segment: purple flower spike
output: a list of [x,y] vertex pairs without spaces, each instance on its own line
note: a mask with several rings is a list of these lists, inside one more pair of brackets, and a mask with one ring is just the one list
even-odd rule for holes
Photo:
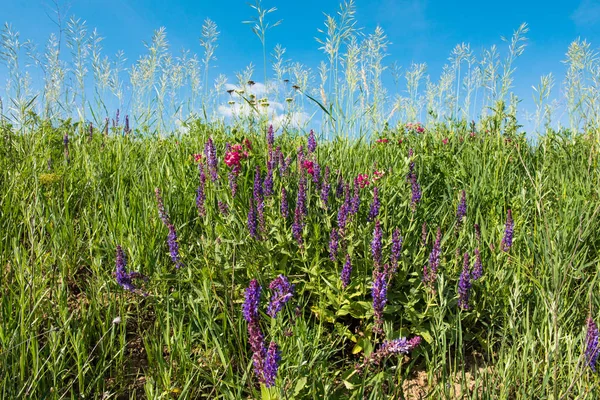
[[423,280],[428,286],[432,287],[433,283],[437,278],[437,272],[439,265],[440,261],[441,249],[441,230],[438,226],[438,228],[436,236],[436,240],[433,247],[429,257],[428,264],[424,268],[424,273]]
[[299,246],[302,246],[303,242],[302,232],[303,230],[302,213],[300,207],[297,206],[295,210],[294,217],[294,222],[292,226],[292,231],[294,239],[296,240]]
[[274,131],[272,123],[271,125],[269,125],[267,136],[267,143],[270,149],[272,147],[274,143]]
[[372,255],[375,265],[375,269],[377,270],[381,264],[382,252],[382,247],[383,233],[380,224],[379,220],[377,220],[375,226],[373,234],[373,238],[371,242],[371,251]]
[[424,248],[427,244],[427,238],[428,234],[427,227],[427,223],[425,222],[424,221],[422,225],[421,242],[421,243]]
[[160,190],[159,188],[155,188],[155,195],[157,202],[157,209],[158,207],[159,216],[163,223],[167,226],[169,226],[170,222],[169,217],[166,211],[165,210],[163,201]]
[[370,364],[378,365],[386,358],[392,355],[401,354],[407,354],[421,344],[421,337],[416,336],[409,340],[405,338],[400,338],[392,340],[385,340],[378,349],[372,353],[365,363]]
[[346,288],[350,283],[352,270],[352,266],[351,259],[349,254],[346,255],[346,260],[342,269],[340,278],[342,283],[343,288]]
[[336,198],[341,198],[344,194],[344,181],[342,176],[338,170],[336,173],[338,176],[338,178],[336,188],[336,192],[335,194]]
[[397,271],[398,265],[398,261],[400,257],[402,249],[403,240],[400,234],[400,230],[397,228],[393,231],[392,237],[391,262],[391,272],[393,276]]
[[218,179],[218,164],[216,150],[213,141],[210,136],[205,146],[204,153],[206,158],[212,182],[216,182]]
[[373,189],[373,201],[370,207],[370,210],[368,216],[368,221],[373,221],[379,214],[381,204],[378,195],[378,187],[375,186]]
[[228,204],[219,200],[218,203],[218,208],[220,212],[223,216],[227,216],[229,213],[229,209]]
[[459,279],[458,288],[458,292],[459,296],[458,303],[459,308],[465,310],[469,310],[469,292],[472,286],[471,281],[471,275],[469,269],[470,269],[469,254],[465,252],[464,254],[463,269]]
[[337,257],[339,241],[338,232],[338,230],[334,227],[331,231],[329,245],[329,251],[330,261],[335,262]]
[[420,202],[422,197],[422,193],[421,188],[417,180],[416,174],[412,173],[410,178],[411,186],[411,207],[413,211],[416,211],[416,207],[419,202]]
[[287,194],[285,189],[282,185],[281,192],[281,200],[280,211],[283,218],[286,219],[289,217],[289,208],[287,200]]
[[272,296],[267,312],[267,314],[273,318],[275,318],[277,314],[290,299],[292,298],[293,294],[294,285],[291,285],[288,280],[284,275],[280,275],[270,283],[269,288],[272,292]]
[[462,190],[461,199],[459,204],[457,208],[456,216],[457,222],[457,227],[460,227],[461,224],[463,219],[466,215],[467,211],[466,194],[464,190]]
[[147,280],[147,277],[139,273],[135,272],[126,272],[126,259],[123,251],[120,245],[117,245],[116,252],[116,280],[119,285],[124,289],[131,292],[139,292],[139,290],[133,283],[133,279]]
[[505,231],[503,239],[501,243],[501,249],[506,252],[508,252],[512,245],[513,237],[514,223],[511,210],[509,208],[507,216],[505,227]]
[[479,248],[475,248],[475,260],[471,277],[472,277],[473,280],[477,280],[481,278],[483,273],[483,268],[480,253]]
[[204,168],[202,164],[199,165],[200,182],[199,186],[197,190],[196,202],[196,206],[199,214],[202,217],[206,215],[205,203],[206,197],[205,191],[206,177],[204,170]]
[[375,323],[373,331],[377,333],[382,333],[383,317],[383,311],[385,306],[387,302],[387,278],[385,273],[381,272],[376,272],[374,278],[372,289],[373,306],[375,319]]
[[249,209],[247,219],[247,225],[250,235],[253,239],[258,239],[257,220],[256,214],[253,203],[252,199],[250,199],[249,202]]
[[261,290],[261,287],[256,279],[250,281],[249,287],[245,290],[245,301],[243,305],[243,315],[247,322],[258,320],[259,316],[259,306]]
[[277,374],[278,369],[281,358],[280,352],[276,343],[271,341],[266,355],[264,363],[263,376],[261,380],[267,388],[269,388],[275,385],[275,381]]
[[598,328],[595,322],[594,322],[590,316],[587,320],[586,344],[585,355],[587,364],[595,373],[596,369],[596,364],[600,353],[599,336]]
[[474,224],[475,236],[477,242],[480,243],[481,239],[481,233],[480,226],[478,224]]
[[169,232],[168,236],[168,240],[167,240],[171,258],[177,269],[179,269],[182,265],[180,258],[179,251],[179,247],[177,235],[175,228],[173,224],[168,225]]
[[308,137],[308,149],[309,153],[312,153],[316,151],[317,145],[316,139],[315,136],[314,132],[311,128],[311,130]]

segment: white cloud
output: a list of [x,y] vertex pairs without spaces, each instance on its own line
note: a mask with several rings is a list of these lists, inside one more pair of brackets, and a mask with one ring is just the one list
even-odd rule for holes
[[575,24],[581,27],[591,27],[596,24],[600,22],[600,0],[582,0],[578,7],[573,13],[571,17]]

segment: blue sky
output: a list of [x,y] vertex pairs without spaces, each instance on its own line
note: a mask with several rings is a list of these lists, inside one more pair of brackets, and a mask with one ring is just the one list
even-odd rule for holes
[[[468,42],[476,52],[495,43],[504,51],[507,45],[500,40],[500,36],[509,37],[521,22],[527,22],[530,28],[528,48],[516,64],[515,91],[524,101],[525,106],[531,103],[531,86],[537,84],[541,75],[553,72],[558,82],[563,80],[565,68],[561,62],[570,42],[578,37],[587,38],[597,50],[600,43],[600,0],[546,1],[525,1],[507,0],[500,2],[429,0],[387,0],[369,1],[357,0],[357,20],[367,33],[379,25],[384,29],[392,43],[388,49],[387,64],[396,61],[405,68],[412,62],[425,62],[432,77],[436,80],[453,47],[460,42]],[[186,48],[198,53],[202,52],[198,41],[203,20],[208,17],[217,23],[221,33],[216,54],[218,59],[211,74],[224,73],[233,81],[233,73],[242,69],[252,60],[256,66],[257,81],[262,75],[262,56],[260,43],[248,26],[240,23],[253,17],[253,11],[245,1],[165,0],[72,0],[69,13],[86,20],[89,27],[95,27],[105,39],[103,43],[106,54],[113,54],[118,50],[124,50],[129,61],[133,61],[144,51],[143,42],[149,40],[154,29],[164,25],[173,52]],[[267,46],[270,52],[276,43],[280,43],[287,48],[287,57],[315,68],[324,57],[315,38],[318,34],[317,29],[323,27],[324,13],[332,14],[338,10],[339,2],[328,0],[287,1],[265,0],[265,6],[278,8],[272,19],[282,19],[283,23],[267,33]],[[21,34],[22,39],[34,39],[42,48],[50,32],[57,30],[46,14],[52,12],[49,0],[3,0],[0,15],[1,22],[10,22]],[[556,88],[553,96],[559,95]]]

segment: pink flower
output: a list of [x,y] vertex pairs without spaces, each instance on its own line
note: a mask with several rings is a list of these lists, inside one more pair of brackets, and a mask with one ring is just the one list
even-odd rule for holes
[[385,171],[381,171],[375,170],[373,174],[373,179],[372,177],[373,182],[375,182],[382,178],[385,175]]
[[448,138],[444,138],[442,141],[443,144],[446,145],[447,145],[449,140]]
[[359,174],[357,177],[357,181],[360,188],[363,188],[370,184],[369,177],[367,174]]
[[245,160],[246,159],[249,157],[249,153],[246,151],[245,150],[242,154],[242,156]]
[[194,160],[197,163],[201,162],[203,158],[203,155],[201,154],[193,154]]
[[246,138],[244,140],[244,145],[248,150],[252,150],[252,145],[250,140]]
[[226,165],[230,167],[239,166],[240,164],[240,159],[241,157],[239,152],[235,151],[230,151],[226,153],[224,161]]
[[398,144],[402,144],[403,143],[403,139],[399,139],[398,142]]
[[308,160],[304,160],[302,165],[304,169],[306,169],[309,174],[312,175],[314,174],[314,165],[313,161]]
[[240,153],[238,152],[242,152],[243,148],[242,150],[242,145],[240,144],[235,144],[231,146],[231,150]]
[[380,143],[381,143],[385,144],[389,142],[389,139],[385,138],[381,138],[379,139],[375,142]]

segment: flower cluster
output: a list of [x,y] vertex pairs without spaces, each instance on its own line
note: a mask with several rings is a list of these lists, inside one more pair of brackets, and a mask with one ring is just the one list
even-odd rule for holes
[[425,130],[422,124],[420,123],[407,123],[405,126],[406,130],[410,132],[415,133],[421,134],[425,132]]
[[170,254],[172,261],[177,269],[178,269],[183,265],[180,259],[179,248],[177,233],[173,224],[169,223],[168,227],[169,231],[167,240]]
[[441,253],[441,229],[438,227],[436,239],[429,257],[428,264],[424,267],[423,280],[431,288],[437,277],[437,271],[439,266]]
[[155,188],[155,196],[157,201],[157,205],[159,216],[163,223],[167,226],[170,224],[169,216],[165,210],[164,203],[162,198],[160,189],[159,188]]
[[214,143],[210,136],[205,145],[204,154],[207,160],[207,163],[212,182],[216,182],[218,179],[218,164],[216,150]]
[[471,276],[472,280],[477,280],[481,278],[483,274],[483,268],[479,248],[475,248],[475,261],[473,266],[473,270]]
[[409,340],[405,338],[400,338],[392,340],[387,340],[382,343],[378,349],[371,353],[371,354],[364,364],[371,364],[378,365],[386,358],[392,355],[403,354],[407,354],[421,344],[421,336],[416,336]]
[[381,204],[378,195],[378,188],[375,186],[373,189],[373,201],[371,204],[368,216],[368,221],[373,221],[379,214]]
[[272,292],[272,296],[268,307],[267,314],[273,318],[275,318],[277,314],[290,299],[292,298],[293,294],[294,285],[291,285],[288,280],[284,275],[280,275],[270,283],[269,288]]
[[338,233],[338,229],[334,227],[331,231],[330,235],[329,248],[329,256],[331,261],[335,263],[337,255],[338,250],[339,240]]
[[392,237],[392,244],[390,264],[391,264],[391,272],[393,276],[396,272],[398,267],[398,261],[400,257],[402,249],[403,240],[400,234],[400,231],[397,227],[393,232]]
[[377,333],[382,333],[383,317],[383,311],[385,306],[387,302],[387,277],[384,272],[378,271],[380,272],[375,272],[374,277],[372,288],[373,308],[374,312],[375,320],[373,331]]
[[387,144],[389,141],[389,139],[385,138],[380,138],[376,140],[376,143],[381,144]]
[[586,347],[585,351],[586,363],[595,373],[596,369],[596,365],[600,352],[599,333],[598,328],[596,324],[590,316],[587,320]]
[[371,243],[371,251],[372,255],[375,265],[375,269],[378,269],[381,264],[382,254],[382,246],[383,234],[379,220],[377,220],[375,226]]
[[316,138],[313,130],[311,128],[308,138],[308,149],[309,153],[313,153],[316,151],[317,145]]
[[249,343],[253,354],[252,358],[253,362],[254,371],[261,383],[264,383],[267,388],[274,386],[277,373],[281,357],[277,344],[271,341],[267,349],[262,331],[260,327],[260,321],[259,308],[261,292],[261,287],[256,279],[252,279],[249,285],[245,292],[245,300],[242,307],[243,315],[248,324],[248,329]]
[[469,259],[469,254],[465,252],[464,255],[463,268],[460,277],[458,285],[458,292],[459,296],[458,303],[459,308],[465,310],[469,309],[469,293],[471,286],[471,275],[469,270],[470,266]]
[[117,245],[116,250],[116,269],[115,274],[117,283],[124,289],[131,292],[139,292],[139,290],[133,283],[133,279],[147,280],[147,277],[139,273],[135,272],[126,272],[126,259],[123,251],[120,245]]
[[348,255],[347,253],[346,258],[344,265],[342,269],[340,278],[342,283],[342,285],[345,289],[350,283],[352,270],[352,266],[351,259],[349,253]]
[[356,181],[361,189],[369,185],[370,184],[369,177],[367,174],[359,174],[357,177]]
[[504,236],[501,243],[501,249],[506,252],[508,252],[512,245],[513,238],[514,222],[512,216],[512,211],[509,209],[507,213],[507,217],[505,225],[505,231]]

